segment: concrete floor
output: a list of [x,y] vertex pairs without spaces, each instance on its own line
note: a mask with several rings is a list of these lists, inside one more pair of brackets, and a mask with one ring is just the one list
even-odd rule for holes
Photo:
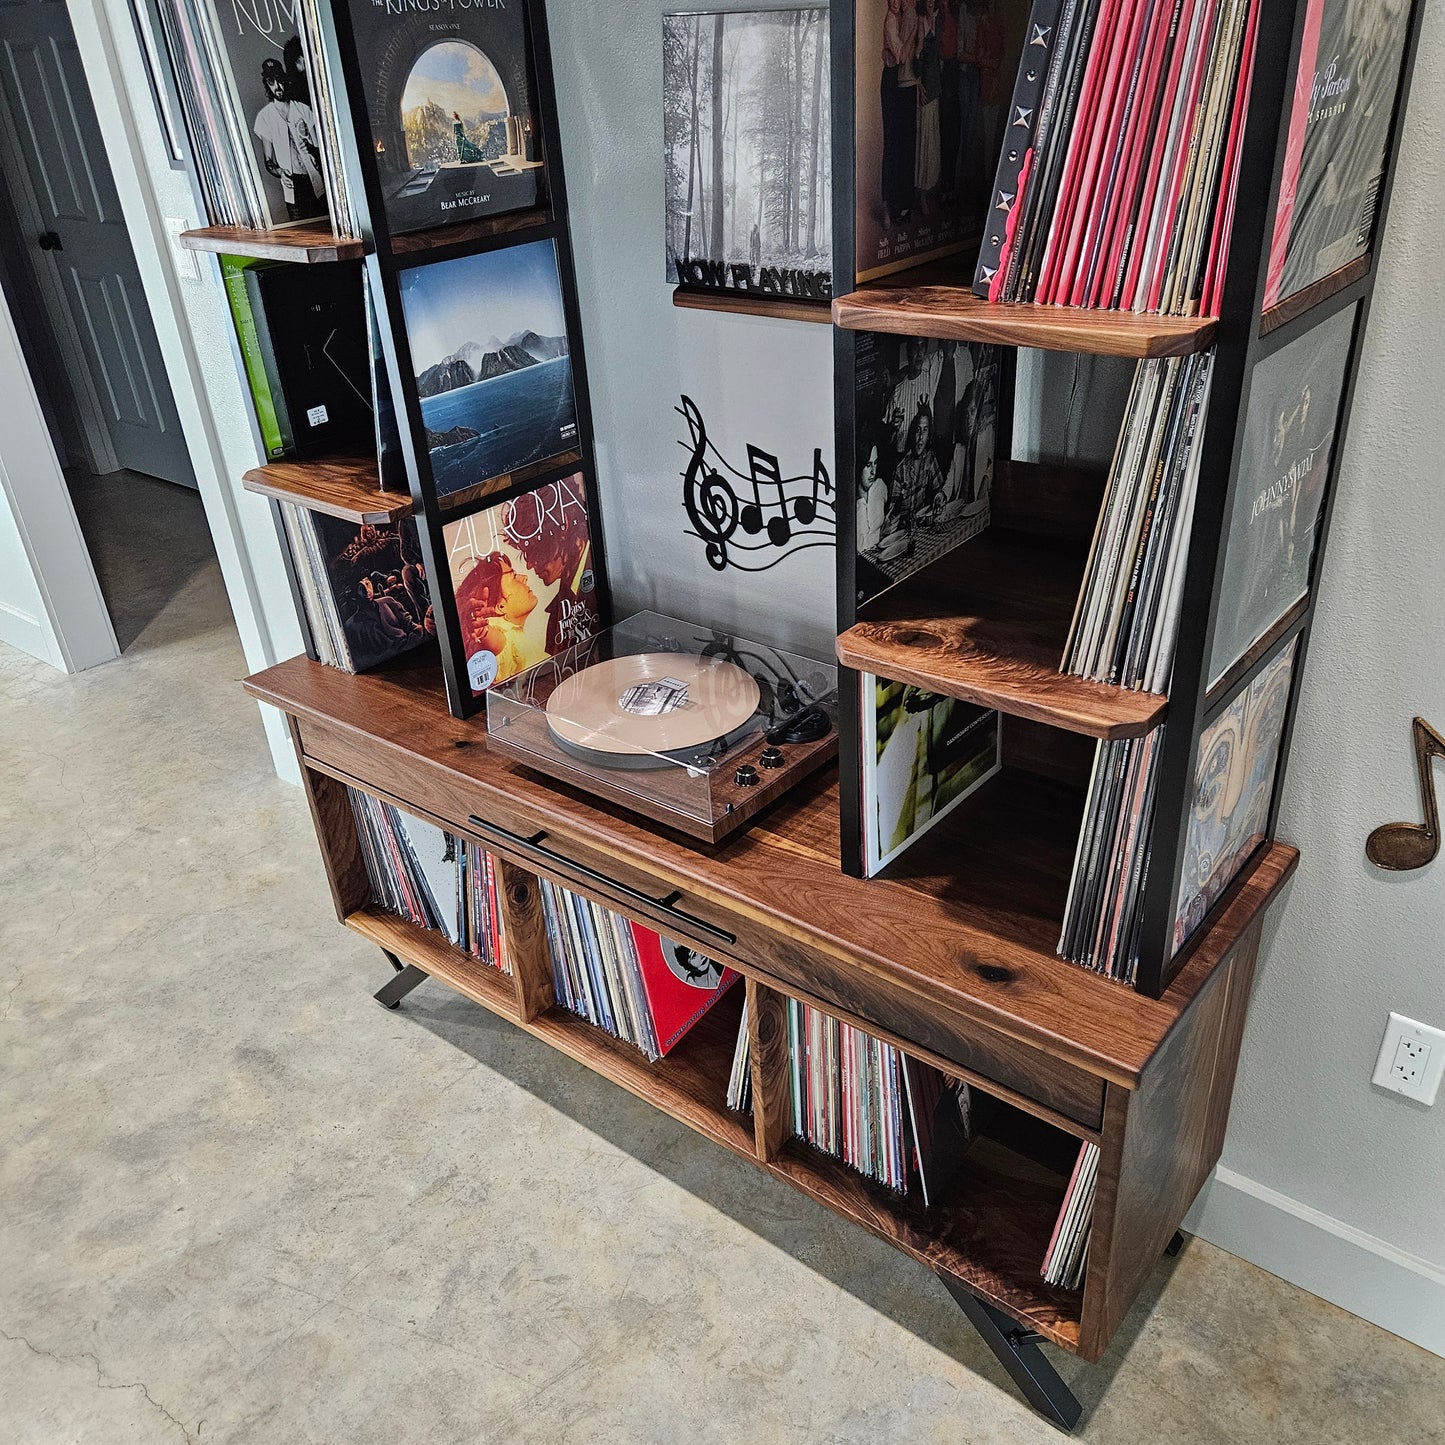
[[[175,492],[157,501],[186,542],[114,548],[102,561],[111,596],[131,592],[136,631],[124,661],[71,679],[0,647],[0,1415],[5,1445],[424,1442],[1050,1442],[1060,1438],[1019,1402],[939,1284],[922,1268],[444,989],[427,983],[394,1015],[368,999],[390,972],[378,952],[336,925],[302,797],[273,777],[215,563],[190,566],[204,541],[198,500]],[[1078,1436],[1103,1443],[1444,1441],[1445,1363],[1196,1240],[1161,1264],[1103,1365],[1053,1355],[1088,1411]]]

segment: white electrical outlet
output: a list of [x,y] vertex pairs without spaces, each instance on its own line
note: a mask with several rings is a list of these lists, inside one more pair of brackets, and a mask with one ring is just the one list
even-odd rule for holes
[[1430,1105],[1434,1105],[1445,1068],[1445,1032],[1391,1012],[1372,1079],[1372,1083]]

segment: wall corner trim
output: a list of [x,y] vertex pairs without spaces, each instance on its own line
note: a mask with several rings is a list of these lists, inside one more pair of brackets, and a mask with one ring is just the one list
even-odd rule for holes
[[1445,1356],[1445,1269],[1332,1217],[1222,1165],[1217,1167],[1185,1220],[1184,1228],[1202,1239],[1435,1354]]

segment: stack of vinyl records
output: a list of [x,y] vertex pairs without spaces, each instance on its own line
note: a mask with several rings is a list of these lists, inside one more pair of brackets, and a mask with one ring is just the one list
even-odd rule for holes
[[1097,746],[1058,947],[1059,956],[1105,975],[1132,983],[1137,971],[1140,923],[1159,758],[1164,730],[1158,727],[1144,737],[1101,742]]
[[1047,1251],[1041,1273],[1046,1282],[1068,1289],[1077,1289],[1082,1286],[1090,1240],[1100,1152],[1096,1144],[1085,1142],[1081,1147]]
[[1035,0],[1004,136],[987,228],[975,276],[974,293],[992,301],[1035,302],[1180,315],[1217,315],[1251,73],[1257,8],[1253,0]]
[[1180,359],[1141,362],[1137,367],[1079,599],[1060,671],[1133,689],[1162,693],[1168,686],[1178,631],[1179,609],[1192,522],[1213,357],[1211,352]]
[[360,791],[347,789],[374,901],[417,926],[440,931],[452,944],[505,973],[510,973],[497,898],[494,861],[484,850]]
[[316,0],[297,0],[291,36],[277,30],[281,10],[216,4],[214,0],[159,0],[157,11],[209,217],[214,224],[269,230],[295,224],[338,225],[351,234],[351,214],[337,148],[331,97],[321,59]]
[[898,1049],[792,998],[787,1001],[794,1133],[815,1147],[901,1194],[907,1190],[911,1176],[917,1173],[925,1205],[940,1200],[959,1165],[971,1133],[971,1095],[967,1085],[902,1054]]
[[296,581],[319,661],[356,674],[429,641],[436,634],[429,593],[414,523],[410,518],[389,525],[355,524],[283,502],[281,510],[295,566]]
[[635,1045],[654,1062],[668,1054],[739,978],[736,972],[564,888],[542,878],[540,885],[546,930],[551,953],[557,1002],[622,1041]]

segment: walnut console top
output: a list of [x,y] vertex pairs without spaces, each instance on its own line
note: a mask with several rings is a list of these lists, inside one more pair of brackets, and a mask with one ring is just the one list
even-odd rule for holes
[[[1068,869],[1067,848],[1040,849],[1032,826],[1028,857],[1010,853],[1011,818],[959,810],[881,878],[863,882],[843,875],[838,866],[838,788],[829,774],[802,784],[735,837],[719,845],[703,845],[578,791],[547,780],[489,751],[484,724],[450,717],[435,667],[399,667],[354,677],[299,656],[248,679],[247,691],[295,718],[307,765],[384,790],[445,824],[473,833],[481,819],[517,858],[566,882],[577,871],[621,891],[634,911],[649,900],[660,905],[659,924],[680,933],[657,884],[678,891],[670,904],[696,923],[698,943],[870,1018],[869,1000],[882,991],[916,1011],[915,1037],[938,1017],[973,1022],[1100,1080],[1131,1089],[1235,944],[1292,873],[1299,852],[1283,843],[1269,846],[1244,870],[1172,986],[1156,1001],[1055,958],[1057,924],[1039,901]],[[1064,1101],[1059,1108],[1090,1126],[1097,1123]]]

